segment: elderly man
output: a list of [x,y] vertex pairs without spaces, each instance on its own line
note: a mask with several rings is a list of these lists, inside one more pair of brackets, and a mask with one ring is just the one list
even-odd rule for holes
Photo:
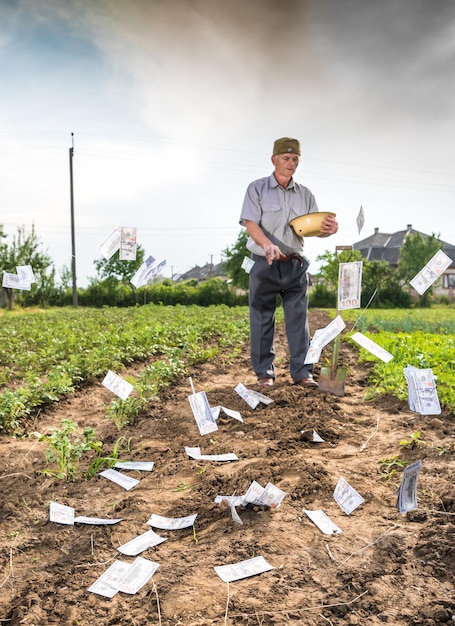
[[[307,313],[308,307],[308,286],[307,271],[309,262],[303,255],[304,241],[288,224],[293,218],[318,211],[315,199],[309,189],[294,180],[293,176],[300,162],[301,150],[299,140],[283,136],[274,142],[272,160],[274,171],[270,176],[253,181],[247,189],[241,213],[240,223],[245,226],[249,236],[247,245],[254,263],[249,276],[250,338],[251,362],[260,386],[272,386],[275,378],[274,359],[275,355],[274,340],[277,295],[281,296],[284,312],[286,331],[290,355],[290,375],[295,384],[308,388],[318,388],[312,374],[312,365],[304,364],[310,341]],[[338,223],[334,217],[328,216],[322,221],[321,236],[330,236],[338,231]]]

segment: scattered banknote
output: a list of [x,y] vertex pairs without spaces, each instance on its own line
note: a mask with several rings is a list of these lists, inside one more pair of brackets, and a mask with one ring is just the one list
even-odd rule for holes
[[344,479],[340,477],[334,491],[333,495],[335,500],[345,513],[349,515],[359,506],[364,502],[364,498]]
[[120,246],[120,242],[121,232],[120,227],[115,227],[111,232],[106,238],[100,245],[99,248],[100,253],[105,259],[109,259],[119,250]]
[[226,414],[226,415],[235,419],[243,423],[243,419],[240,413],[240,412],[226,408],[222,406],[218,405],[219,406],[211,407],[212,414],[215,420],[219,418],[221,411]]
[[16,274],[11,273],[7,272],[3,272],[2,287],[6,288],[10,288],[22,290],[31,290],[31,282],[25,282]]
[[249,257],[244,257],[241,266],[248,275],[255,263],[255,261]]
[[66,525],[74,525],[75,509],[72,507],[60,504],[51,500],[49,508],[49,520],[52,522],[58,523]]
[[80,516],[75,517],[75,509],[72,507],[60,504],[55,501],[50,502],[49,515],[50,522],[53,522],[68,525],[74,525],[74,523],[78,523],[94,525],[111,525],[119,523],[123,519],[108,519]]
[[238,383],[238,384],[235,388],[236,393],[253,409],[257,407],[260,402],[258,398],[254,397],[254,396],[242,383]]
[[358,214],[356,220],[358,231],[359,235],[364,225],[365,219],[364,211],[363,206],[361,206]]
[[104,597],[111,598],[119,591],[129,594],[135,594],[146,584],[157,570],[159,566],[159,564],[138,556],[132,564],[117,560],[88,588],[88,591],[100,595]]
[[257,391],[248,389],[248,392],[249,396],[257,400],[261,403],[265,405],[269,405],[269,404],[273,403],[273,399]]
[[114,466],[115,468],[120,469],[126,470],[147,471],[152,471],[154,466],[154,462],[138,461],[117,461]]
[[271,508],[278,508],[286,495],[286,493],[271,483],[267,483],[266,487],[262,487],[257,481],[253,481],[250,485],[246,493],[242,496],[216,496],[215,503],[227,502],[231,510],[234,521],[242,523],[235,508],[239,506],[245,507],[249,504],[264,506]]
[[158,568],[159,564],[141,557],[137,557],[131,565],[129,571],[118,581],[118,591],[129,594],[136,594],[151,578]]
[[129,227],[120,227],[120,242],[119,259],[128,261],[132,260],[136,260],[137,244],[136,239],[137,229]]
[[321,510],[305,510],[304,508],[304,512],[310,519],[324,534],[331,535],[341,534],[342,530]]
[[152,530],[149,530],[117,548],[118,551],[127,556],[135,556],[149,548],[158,545],[167,540],[167,538],[160,536]]
[[421,465],[421,461],[419,460],[405,467],[400,485],[398,490],[397,503],[396,505],[400,513],[405,513],[417,509],[417,481]]
[[111,565],[88,589],[88,591],[105,597],[112,598],[118,591],[118,582],[127,574],[131,567],[131,564],[123,561],[115,560]]
[[92,525],[114,525],[124,520],[121,518],[114,519],[89,517],[83,516],[78,516],[74,518],[74,522],[83,524]]
[[301,430],[301,439],[304,441],[319,443],[326,441],[320,436],[316,430],[309,431]]
[[17,275],[18,275],[21,282],[26,283],[35,283],[36,279],[31,265],[25,265],[23,266],[16,266]]
[[185,446],[185,451],[187,455],[196,460],[206,461],[225,462],[235,461],[238,460],[238,456],[233,453],[218,454],[210,455],[205,455],[201,454],[200,447],[189,447]]
[[404,369],[404,373],[408,387],[408,403],[411,410],[422,415],[437,415],[441,414],[441,408],[437,392],[434,376],[431,368],[420,369],[412,366],[408,366]]
[[330,322],[324,329],[319,329],[315,332],[310,344],[305,360],[305,364],[317,363],[320,357],[321,352],[324,347],[337,336],[339,335],[346,325],[339,314],[335,319]]
[[146,285],[149,280],[151,276],[155,259],[151,254],[141,265],[130,280],[131,283],[137,288]]
[[357,332],[352,335],[352,339],[361,346],[377,357],[383,361],[387,363],[393,359],[393,355],[380,346],[369,338],[359,332]]
[[230,565],[216,566],[214,568],[219,577],[225,582],[230,582],[242,579],[266,572],[274,569],[274,567],[268,563],[261,555],[253,558]]
[[201,435],[205,435],[218,430],[216,419],[214,418],[205,392],[202,391],[188,396],[188,399],[198,428]]
[[271,483],[267,483],[266,487],[263,487],[254,480],[244,496],[244,502],[252,504],[266,506],[272,508],[278,508],[286,495],[286,493]]
[[255,409],[258,405],[260,403],[267,405],[271,404],[274,400],[267,396],[257,391],[246,388],[242,383],[238,383],[238,384],[235,388],[236,393],[251,407],[249,408]]
[[121,377],[114,373],[113,371],[109,370],[106,375],[101,384],[118,396],[123,400],[126,400],[134,388],[133,385],[128,382]]
[[177,518],[172,518],[160,516],[161,515],[152,514],[147,523],[149,525],[159,529],[168,530],[177,530],[187,528],[193,526],[197,516],[197,514],[193,514],[188,516]]
[[127,490],[129,490],[136,486],[140,481],[134,478],[127,476],[116,470],[112,469],[108,469],[103,471],[98,475],[102,476],[115,483]]
[[445,270],[451,265],[452,259],[441,250],[439,250],[416,276],[410,281],[410,285],[421,295],[429,288],[438,277],[442,275]]
[[355,262],[339,263],[338,284],[338,310],[344,310],[360,308],[361,302],[360,294],[361,294],[362,273],[363,263],[362,261],[353,261]]

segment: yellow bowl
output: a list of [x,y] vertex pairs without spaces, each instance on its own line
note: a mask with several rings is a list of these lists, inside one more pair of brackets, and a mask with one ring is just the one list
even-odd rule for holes
[[336,214],[332,212],[317,212],[303,215],[295,218],[290,221],[289,224],[293,229],[297,235],[306,237],[317,236],[321,234],[321,224],[325,217],[330,216],[336,217]]

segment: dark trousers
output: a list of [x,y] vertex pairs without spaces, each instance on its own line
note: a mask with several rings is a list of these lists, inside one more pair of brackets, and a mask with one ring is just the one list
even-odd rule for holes
[[274,261],[270,266],[263,257],[252,254],[255,263],[251,270],[249,277],[250,342],[250,349],[252,366],[258,379],[275,377],[274,361],[275,355],[274,339],[275,329],[275,314],[277,302],[277,294],[281,296],[284,312],[285,324],[290,356],[290,374],[293,381],[297,382],[306,377],[312,372],[313,366],[304,364],[310,341],[307,313],[308,303],[308,285],[307,272],[308,264],[304,258],[303,266],[295,259],[285,262]]

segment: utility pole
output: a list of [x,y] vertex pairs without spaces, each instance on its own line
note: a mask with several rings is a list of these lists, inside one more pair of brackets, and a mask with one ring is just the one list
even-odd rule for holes
[[73,306],[77,307],[78,305],[77,287],[76,270],[76,261],[75,238],[74,208],[73,172],[74,141],[74,134],[71,132],[72,145],[69,149],[70,177],[70,196],[71,218],[71,241],[72,245],[71,248],[72,252],[71,261],[72,285],[72,300]]

